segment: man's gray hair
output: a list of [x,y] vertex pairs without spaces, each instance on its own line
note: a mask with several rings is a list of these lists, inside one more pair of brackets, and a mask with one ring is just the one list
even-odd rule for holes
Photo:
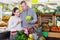
[[20,4],[26,3],[25,4],[27,3],[25,1],[21,1],[21,3]]

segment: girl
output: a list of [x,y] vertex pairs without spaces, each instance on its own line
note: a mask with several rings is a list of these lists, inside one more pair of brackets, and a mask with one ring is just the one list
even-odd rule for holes
[[15,35],[16,31],[18,31],[22,30],[21,25],[21,20],[19,16],[20,16],[20,13],[17,7],[15,7],[12,11],[12,17],[9,19],[8,24],[8,28],[7,28],[10,32],[11,36],[10,34],[10,40],[11,40],[15,39],[12,37]]

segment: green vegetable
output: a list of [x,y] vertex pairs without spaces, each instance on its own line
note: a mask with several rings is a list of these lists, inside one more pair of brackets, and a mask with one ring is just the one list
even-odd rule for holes
[[25,19],[27,21],[31,21],[32,17],[30,16],[26,16]]
[[32,9],[35,10],[35,11],[38,15],[40,12],[40,10],[38,10],[38,7],[34,6],[33,5]]
[[23,29],[22,31],[19,32],[18,30],[17,33],[15,36],[15,40],[28,40],[28,35],[24,33]]
[[48,32],[44,31],[42,33],[43,36],[47,37],[48,36]]
[[60,13],[60,6],[57,6],[57,13]]

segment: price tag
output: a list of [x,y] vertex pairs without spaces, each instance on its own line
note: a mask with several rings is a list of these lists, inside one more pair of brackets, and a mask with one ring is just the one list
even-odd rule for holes
[[44,3],[48,2],[48,0],[38,0],[38,3]]
[[2,6],[0,6],[0,22],[2,19]]

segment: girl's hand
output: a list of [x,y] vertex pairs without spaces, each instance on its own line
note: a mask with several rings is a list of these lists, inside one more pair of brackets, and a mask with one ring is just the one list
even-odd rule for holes
[[17,23],[17,26],[20,22],[19,20]]
[[21,23],[21,20],[19,20],[18,22],[17,20],[17,25]]

